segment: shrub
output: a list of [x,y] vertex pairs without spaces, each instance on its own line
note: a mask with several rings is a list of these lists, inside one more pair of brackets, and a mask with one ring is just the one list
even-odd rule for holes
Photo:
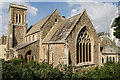
[[7,61],[3,61],[2,64],[2,76],[3,80],[30,80],[47,79],[52,80],[52,79],[56,80],[60,79],[64,80],[68,79],[71,80],[79,78],[85,79],[90,78],[94,79],[93,78],[97,79],[95,78],[106,78],[119,79],[120,77],[120,64],[108,63],[101,67],[96,66],[95,68],[89,68],[88,70],[86,69],[81,68],[79,69],[75,72],[73,72],[73,67],[69,65],[69,66],[60,64],[56,67],[54,67],[54,69],[52,64],[45,63],[47,62],[38,63],[34,61],[30,61],[29,63],[24,63],[26,62],[20,59],[12,59],[14,60]]

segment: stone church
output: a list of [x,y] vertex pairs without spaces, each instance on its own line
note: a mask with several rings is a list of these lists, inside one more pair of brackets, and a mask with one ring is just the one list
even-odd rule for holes
[[67,19],[59,14],[58,10],[57,9],[49,15],[47,16],[43,19],[32,26],[28,29],[27,28],[26,19],[27,7],[22,5],[10,4],[9,9],[9,15],[8,36],[7,42],[6,57],[7,60],[15,58],[19,58],[24,59],[28,61],[30,60],[34,60],[40,62],[44,61],[54,65],[55,66],[56,66],[60,63],[66,64],[68,65],[70,64],[74,66],[85,66],[100,65],[101,61],[100,63],[101,57],[100,59],[101,54],[100,53],[99,46],[100,46],[96,31],[93,26],[87,14],[86,10],[83,10],[82,13],[79,14]]

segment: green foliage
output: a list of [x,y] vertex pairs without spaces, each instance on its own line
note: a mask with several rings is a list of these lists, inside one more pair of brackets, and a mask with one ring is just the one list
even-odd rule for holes
[[115,21],[114,27],[117,27],[113,30],[115,30],[114,35],[115,37],[120,39],[120,16],[116,18]]
[[109,78],[116,80],[120,79],[120,64],[108,63],[110,64],[103,64],[105,65],[99,68],[98,66],[93,70],[89,70],[86,75],[89,77],[94,78],[101,78],[99,79],[103,78],[107,78],[111,79]]
[[3,70],[2,68],[2,76],[3,80],[29,80],[44,79],[51,79],[55,78],[53,79],[58,79],[62,77],[63,75],[62,71],[61,71],[56,67],[57,68],[53,68],[53,66],[48,64],[49,63],[42,62],[44,63],[38,63],[34,61],[30,61],[29,63],[23,63],[24,61],[20,59],[12,59],[14,60],[7,61],[3,61],[2,66]]
[[52,79],[57,80],[66,80],[66,79],[70,80],[74,80],[78,78],[83,79],[87,79],[92,78],[90,79],[103,78],[109,78],[116,79],[116,80],[120,78],[120,64],[110,63],[104,64],[104,66],[100,67],[97,66],[94,68],[85,69],[80,67],[81,68],[77,68],[78,70],[73,72],[73,67],[69,65],[70,66],[60,64],[56,67],[53,67],[52,63],[51,65],[45,62],[41,63],[38,63],[34,61],[30,61],[29,63],[24,63],[26,62],[20,59],[12,59],[14,60],[7,61],[3,61],[2,66],[2,76],[3,80],[37,80],[41,79],[54,80]]

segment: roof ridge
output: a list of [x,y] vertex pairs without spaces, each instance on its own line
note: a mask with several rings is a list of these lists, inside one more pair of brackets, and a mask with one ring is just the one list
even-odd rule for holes
[[[45,24],[55,12],[59,10],[57,10],[57,7],[50,15],[43,25],[42,25],[41,29]],[[58,12],[58,13],[59,13],[60,12]]]
[[[47,19],[45,21],[39,29],[40,30],[50,18],[56,11],[58,11],[57,8],[53,11],[53,12],[41,20],[34,24],[31,28],[27,33],[32,29],[32,27],[36,26],[38,23],[45,19],[46,17]],[[33,34],[34,33],[38,31],[36,31],[29,34],[25,34],[28,35]],[[59,13],[60,12],[58,12],[58,13]],[[48,17],[49,18],[47,18],[47,17]]]
[[[75,26],[77,22],[78,22],[81,17],[86,11],[84,8],[81,14],[78,14],[78,20],[76,20],[76,23],[72,25],[71,29],[69,30],[65,38],[64,37],[64,41],[69,35]],[[76,16],[77,16],[77,15],[76,14]]]
[[107,39],[116,47],[120,48],[120,47],[119,47],[112,41],[107,37],[104,37]]

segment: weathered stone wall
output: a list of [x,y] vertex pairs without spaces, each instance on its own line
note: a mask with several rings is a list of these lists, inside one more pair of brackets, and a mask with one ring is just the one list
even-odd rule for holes
[[39,41],[37,41],[21,49],[17,50],[18,54],[18,55],[22,55],[23,57],[24,58],[25,58],[25,54],[30,50],[31,50],[31,53],[35,55],[36,59],[34,60],[38,61],[38,59],[39,53],[38,55],[39,51]]
[[14,26],[13,31],[14,31],[13,38],[13,43],[14,45],[12,46],[15,46],[24,42],[24,28],[25,30],[24,26]]
[[[56,66],[61,63],[63,63],[64,51],[64,44],[43,44],[42,47],[43,53],[42,54],[44,55],[40,55],[45,59],[45,61],[50,63],[48,64],[52,64],[52,62],[54,66]],[[48,58],[48,56],[49,56],[49,57]]]
[[39,40],[39,35],[40,37],[39,33],[41,32],[38,32],[25,36],[24,41],[25,39],[25,42],[35,41]]
[[77,58],[76,60],[77,53],[76,49],[77,51],[76,47],[77,41],[76,43],[78,35],[82,28],[86,26],[86,28],[87,28],[91,39],[92,47],[91,46],[92,50],[92,53],[93,57],[92,58],[92,62],[98,65],[100,61],[99,60],[99,44],[97,34],[89,18],[88,17],[87,13],[85,11],[82,16],[75,27],[74,27],[72,31],[66,40],[66,43],[67,41],[69,46],[68,47],[70,51],[70,54],[71,62],[73,66],[77,64],[77,60],[76,62]]
[[[10,11],[9,15],[10,13],[9,18],[8,32],[8,36],[7,47],[8,49],[13,47],[19,44],[24,42],[24,37],[26,33],[27,29],[26,18],[26,14],[27,8],[24,6],[20,5],[10,4],[9,13]],[[16,14],[19,14],[20,18],[19,17],[18,22],[20,19],[20,24],[19,21],[17,24],[16,21]]]
[[[42,26],[41,31],[43,31],[42,39],[46,38],[45,37],[54,25],[58,22],[62,21],[62,17],[60,16],[58,11],[56,9],[55,12],[52,13],[52,15],[45,24],[44,26],[43,24],[43,28]],[[39,40],[39,30],[38,32],[31,34],[27,36],[26,37],[30,36],[29,37],[32,35],[38,34],[37,35],[37,40]],[[57,19],[57,22],[55,22],[55,19]],[[29,41],[28,40],[28,42],[29,42]]]
[[43,31],[42,39],[45,37],[50,30],[55,24],[55,19],[59,20],[58,21],[58,22],[62,21],[61,17],[58,12],[59,11],[54,11],[56,12],[53,12],[52,16],[50,18],[44,26],[44,27],[40,29]]
[[117,45],[108,38],[109,37],[104,37],[101,41],[100,47],[103,49],[101,49],[102,53],[120,53],[120,47],[116,46]]
[[[17,8],[14,8],[12,13],[14,17],[13,18],[13,23],[11,24],[16,24],[18,25],[14,25],[13,31],[14,33],[13,34],[13,39],[14,37],[13,42],[14,45],[12,46],[15,46],[19,44],[24,42],[24,37],[27,30],[26,21],[26,10]],[[16,14],[22,15],[21,19],[22,19],[21,23],[16,23]]]

